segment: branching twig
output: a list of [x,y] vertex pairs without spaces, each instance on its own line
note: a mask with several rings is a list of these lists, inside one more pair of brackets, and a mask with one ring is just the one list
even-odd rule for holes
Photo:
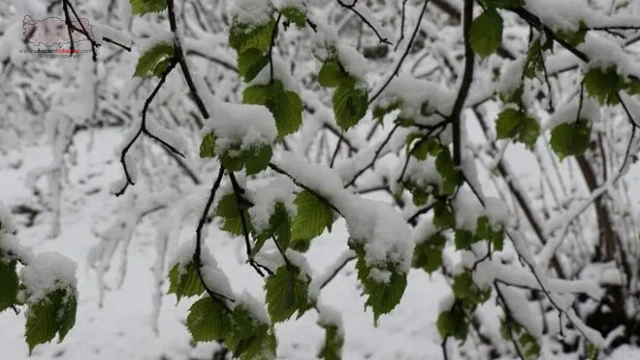
[[381,95],[384,90],[390,83],[395,76],[397,76],[402,65],[409,53],[411,49],[414,40],[418,32],[427,6],[430,0],[425,0],[420,14],[415,28],[404,52],[396,66],[394,70],[382,86],[374,95],[369,98],[369,104],[371,104]]
[[380,145],[375,152],[373,159],[364,167],[357,172],[354,176],[344,187],[347,188],[353,185],[356,181],[364,172],[370,168],[374,167],[375,163],[377,160],[380,154],[391,138],[397,129],[399,128],[400,124],[396,124],[392,129],[384,140]]
[[205,290],[212,300],[221,304],[227,311],[231,312],[227,304],[223,300],[234,302],[234,300],[222,294],[214,292],[208,285],[204,279],[202,272],[203,263],[201,258],[202,244],[202,231],[207,221],[208,216],[216,194],[220,186],[224,172],[224,168],[220,166],[219,172],[213,185],[203,212],[199,220],[196,230],[196,244],[193,256],[193,261],[196,266],[199,279]]
[[372,23],[356,9],[355,10],[355,6],[359,0],[353,0],[353,4],[347,4],[342,0],[337,0],[339,5],[349,10],[359,17],[375,34],[378,38],[380,42],[385,44],[392,45],[387,38],[383,38],[381,35]]

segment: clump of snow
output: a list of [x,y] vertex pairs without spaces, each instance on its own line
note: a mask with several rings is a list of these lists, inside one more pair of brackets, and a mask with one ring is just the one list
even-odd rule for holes
[[234,21],[249,26],[249,28],[256,27],[265,24],[271,20],[272,6],[270,1],[262,0],[236,0],[232,9],[231,8],[230,14]]
[[273,116],[266,107],[259,105],[235,104],[218,102],[214,109],[215,118],[210,119],[205,123],[201,132],[202,136],[212,132],[215,136],[216,140],[215,152],[219,155],[233,144],[240,144],[240,150],[247,150],[264,145],[271,145],[277,136],[277,130]]
[[[301,88],[299,82],[293,77],[284,61],[279,56],[275,55],[272,57],[273,69],[273,78],[281,81],[285,90],[299,93]],[[256,85],[268,85],[271,81],[272,75],[270,66],[264,66],[255,78],[250,81],[246,86],[249,87]]]
[[412,231],[412,239],[416,244],[420,244],[424,242],[438,231],[433,224],[433,220],[428,217],[423,217],[415,227]]
[[580,22],[591,23],[597,14],[589,8],[586,2],[579,0],[565,0],[561,1],[551,0],[526,0],[525,4],[525,8],[540,18],[544,24],[555,30],[576,31],[580,29]]
[[510,218],[508,208],[505,202],[501,199],[493,197],[488,197],[484,200],[485,204],[485,212],[493,228],[501,225],[505,227],[510,226],[511,216]]
[[[588,121],[591,125],[600,121],[600,107],[595,100],[587,96],[584,96],[581,109],[579,99],[559,107],[556,111],[547,121],[543,126],[543,130],[556,128],[555,127],[564,123],[572,123],[577,121],[579,119]],[[578,110],[580,110],[580,113],[578,117]]]
[[314,19],[318,31],[311,35],[311,50],[313,55],[322,62],[335,57],[337,51],[336,46],[339,42],[339,37],[336,28],[328,25],[327,23],[320,19]]
[[5,233],[13,233],[17,230],[16,229],[11,219],[9,211],[7,209],[1,201],[0,203],[0,232]]
[[274,7],[277,9],[293,8],[297,9],[302,12],[305,13],[307,12],[307,0],[274,0],[273,3]]
[[270,323],[270,319],[268,314],[265,308],[264,304],[260,303],[255,297],[245,290],[237,296],[234,303],[235,307],[239,306],[246,310],[253,315],[254,319],[268,325]]
[[[424,189],[428,191],[430,187],[434,187],[438,189],[442,189],[442,178],[435,166],[435,158],[429,155],[425,160],[421,161],[413,157],[410,158],[405,171],[403,180]],[[398,162],[396,174],[400,174],[404,165],[402,162]]]
[[13,260],[18,260],[23,263],[26,264],[30,263],[34,258],[34,254],[28,249],[19,243],[17,237],[12,234],[0,231],[0,251],[3,255],[3,257],[0,257],[0,261],[9,262]]
[[523,76],[524,67],[526,62],[526,57],[522,57],[516,60],[511,61],[506,64],[501,72],[500,80],[497,87],[497,91],[504,96],[508,97],[515,92],[522,82]]
[[268,228],[270,219],[274,212],[277,203],[283,203],[291,220],[296,217],[297,211],[297,207],[294,203],[296,196],[297,187],[287,176],[280,176],[261,188],[254,191],[254,195],[252,199],[254,204],[248,211],[252,221],[252,224],[257,232],[260,233]]
[[28,297],[26,301],[33,304],[37,302],[53,291],[60,289],[75,289],[77,283],[76,274],[76,263],[70,259],[56,252],[44,252],[37,255],[31,262],[21,269],[20,274],[23,283],[26,288]]
[[375,106],[383,108],[387,107],[398,102],[400,103],[400,111],[399,118],[411,119],[420,124],[425,125],[434,125],[444,120],[439,115],[423,115],[423,105],[429,114],[429,112],[437,111],[443,114],[447,114],[451,112],[453,106],[455,94],[441,86],[440,84],[430,81],[417,79],[413,76],[405,72],[402,72],[390,82],[375,102]]
[[[202,277],[208,288],[215,292],[223,295],[228,298],[234,298],[234,293],[229,280],[225,273],[219,268],[216,260],[204,244],[201,249],[200,259],[202,264],[201,269]],[[196,241],[194,237],[194,240],[183,243],[177,250],[169,264],[169,269],[177,265],[180,273],[185,271],[187,265],[193,262],[193,256],[195,252]]]
[[145,53],[155,46],[162,44],[167,44],[171,45],[174,44],[175,34],[168,30],[154,29],[150,37],[140,41],[140,44],[136,43],[136,46],[141,54]]
[[322,303],[318,303],[316,306],[318,310],[318,324],[322,326],[333,326],[337,328],[339,336],[344,336],[344,328],[343,324],[342,315],[338,310],[326,304]]
[[366,58],[354,48],[343,44],[338,44],[338,58],[340,63],[349,74],[355,77],[360,80],[364,81],[366,77],[367,73],[371,71],[372,67]]
[[456,218],[456,227],[468,230],[475,233],[477,225],[477,221],[478,217],[482,216],[484,212],[484,209],[474,194],[465,189],[460,189],[457,195],[454,199],[452,205],[454,209]]
[[594,68],[599,68],[606,69],[614,65],[617,72],[624,77],[631,75],[639,76],[640,72],[640,66],[635,62],[629,60],[633,58],[631,54],[625,52],[621,46],[615,42],[598,35],[588,33],[585,38],[585,41],[578,46],[578,49],[584,53],[589,58],[589,62],[582,67],[584,72]]
[[500,286],[501,293],[511,316],[520,324],[532,335],[539,340],[542,336],[543,325],[541,319],[541,315],[531,304],[527,299],[522,290],[513,288],[506,286]]

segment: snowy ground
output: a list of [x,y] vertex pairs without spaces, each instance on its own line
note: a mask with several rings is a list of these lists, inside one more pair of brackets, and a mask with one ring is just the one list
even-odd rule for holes
[[[103,305],[100,309],[95,270],[87,266],[87,252],[98,240],[93,231],[106,228],[113,219],[113,211],[120,200],[108,193],[108,184],[117,178],[119,169],[110,149],[119,142],[120,134],[106,133],[99,136],[101,146],[78,156],[78,164],[72,167],[63,197],[62,234],[54,239],[47,239],[51,218],[41,214],[31,228],[24,228],[25,218],[17,217],[14,221],[20,226],[19,239],[37,252],[55,250],[77,261],[80,298],[76,325],[62,344],[49,344],[37,347],[31,358],[36,359],[103,360],[122,359],[140,360],[145,359],[209,359],[216,345],[211,344],[191,348],[189,335],[184,323],[191,300],[183,300],[177,307],[174,295],[164,297],[159,322],[159,333],[154,333],[152,325],[153,276],[151,268],[155,260],[154,234],[151,221],[142,222],[138,227],[129,251],[128,272],[122,287],[107,292]],[[372,314],[362,312],[364,301],[360,296],[352,265],[346,267],[322,293],[321,300],[342,311],[346,332],[345,359],[442,359],[440,341],[435,325],[439,300],[450,291],[443,278],[437,274],[431,278],[422,272],[412,272],[403,301],[391,315],[382,317],[378,328],[374,328]],[[46,145],[0,156],[0,199],[8,206],[35,199],[24,183],[28,171],[50,162],[50,151]],[[208,237],[208,245],[231,281],[236,292],[246,288],[257,296],[262,296],[260,288],[264,281],[248,266],[242,264],[243,251],[240,239],[232,239],[212,227]],[[278,349],[279,359],[313,359],[323,334],[316,324],[317,314],[310,312],[300,319],[276,326],[280,341]],[[24,338],[24,317],[5,310],[0,316],[0,358],[10,360],[28,359],[28,353]],[[346,234],[343,223],[337,223],[332,233],[317,239],[310,253],[311,265],[315,271],[321,271],[333,262],[346,247]],[[79,149],[85,149],[86,139],[80,137],[76,143]]]

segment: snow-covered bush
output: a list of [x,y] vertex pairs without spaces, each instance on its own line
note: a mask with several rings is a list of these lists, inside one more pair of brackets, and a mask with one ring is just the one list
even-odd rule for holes
[[[104,126],[128,126],[117,155],[123,176],[111,188],[123,203],[119,216],[89,257],[102,280],[120,243],[126,249],[138,220],[157,210],[167,214],[157,233],[156,298],[163,297],[163,278],[169,279],[169,293],[181,298],[199,297],[189,310],[186,324],[195,342],[219,341],[238,359],[274,359],[278,352],[275,325],[315,311],[326,335],[317,354],[320,359],[341,359],[346,334],[339,310],[322,303],[322,290],[348,262],[354,262],[365,305],[373,314],[372,327],[402,301],[410,271],[439,272],[449,280],[452,294],[442,302],[436,325],[442,340],[442,356],[540,358],[567,352],[593,359],[623,343],[638,345],[639,312],[637,212],[626,177],[637,158],[636,130],[640,125],[640,65],[637,54],[640,4],[628,1],[478,0],[244,0],[211,2],[162,0],[112,1],[103,6],[64,0],[45,9],[37,0],[22,5],[44,14],[59,8],[67,19],[80,22],[75,8],[97,14],[90,46],[94,61],[65,62],[61,80],[42,86],[20,86],[24,73],[13,78],[18,109],[4,104],[11,133],[24,131],[12,119],[22,112],[48,116],[46,132],[54,142],[55,163],[32,176],[51,174],[51,208],[56,220],[60,214],[59,198],[69,160],[74,133]],[[12,282],[0,295],[0,309],[26,304],[28,347],[66,335],[75,320],[75,266],[52,252],[20,257],[13,236],[7,231],[0,241],[0,275]],[[244,243],[247,264],[264,278],[264,303],[246,291],[237,292],[206,244],[207,228],[216,226]],[[319,237],[340,221],[345,221],[348,250],[323,274],[313,272],[305,255]],[[47,74],[52,62],[0,55],[4,67]],[[185,219],[196,213],[188,241],[175,250]],[[519,178],[516,167],[532,167],[537,181]],[[33,330],[37,321],[47,329]],[[19,48],[3,36],[0,41]],[[23,264],[18,280],[17,261]]]

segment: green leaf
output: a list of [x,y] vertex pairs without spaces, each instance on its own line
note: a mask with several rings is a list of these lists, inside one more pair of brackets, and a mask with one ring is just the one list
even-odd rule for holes
[[275,119],[278,132],[278,137],[282,138],[287,135],[296,132],[302,123],[302,117],[303,105],[299,96],[294,92],[285,90],[281,81],[275,79],[272,83],[265,85],[255,85],[246,89],[243,93],[243,103],[250,104],[265,105],[273,115]]
[[297,27],[302,28],[305,26],[307,13],[296,7],[286,7],[282,9],[281,8],[280,13],[287,18],[290,22],[295,24]]
[[459,306],[455,306],[450,310],[441,312],[438,317],[436,325],[441,336],[443,338],[451,336],[459,340],[463,340],[467,337],[469,325],[466,319],[466,315],[463,308]]
[[590,343],[587,346],[585,354],[587,360],[598,360],[600,351],[596,346]]
[[271,159],[273,155],[273,151],[271,146],[267,145],[262,145],[264,146],[259,146],[247,151],[245,151],[244,156],[245,167],[247,175],[252,175],[257,174],[267,168]]
[[146,77],[154,75],[158,77],[158,73],[162,74],[167,67],[169,62],[175,55],[175,50],[173,44],[167,43],[158,43],[145,52],[139,59],[135,69],[134,76],[141,77]]
[[600,68],[593,68],[586,73],[583,80],[586,91],[602,105],[616,105],[620,102],[617,96],[618,91],[624,89],[625,85],[624,78],[617,73],[615,66],[611,66],[605,70]]
[[453,195],[458,186],[462,185],[462,177],[459,171],[455,167],[448,148],[443,147],[436,157],[435,163],[436,169],[442,178],[442,192],[447,195]]
[[368,93],[357,85],[355,79],[351,78],[336,89],[333,96],[333,106],[334,112],[338,126],[345,130],[357,124],[366,114],[368,107]]
[[382,267],[376,266],[375,270],[390,273],[389,280],[385,282],[380,282],[371,277],[371,272],[374,268],[367,265],[364,251],[361,245],[351,246],[356,251],[357,255],[356,269],[358,273],[358,278],[363,286],[363,294],[369,295],[365,303],[365,307],[371,307],[374,315],[374,321],[376,325],[379,317],[392,311],[400,301],[406,288],[407,282],[407,277],[406,273],[399,273],[392,264],[388,263]]
[[321,86],[326,87],[339,87],[348,80],[349,74],[344,71],[337,59],[332,59],[326,61],[321,68],[318,77],[318,81]]
[[440,233],[436,233],[423,242],[416,245],[413,258],[412,265],[415,268],[421,268],[426,272],[430,274],[440,268],[442,264],[442,251],[446,242],[446,238]]
[[264,55],[262,50],[255,48],[250,48],[238,55],[238,68],[240,76],[243,77],[245,82],[252,81],[269,62],[268,56]]
[[402,105],[402,101],[396,101],[386,106],[379,106],[377,105],[373,108],[372,113],[374,119],[378,119],[378,121],[382,121],[385,115],[386,115],[397,109]]
[[240,209],[241,207],[249,232],[252,229],[251,220],[247,210],[248,206],[244,203],[239,207],[233,192],[225,195],[220,199],[216,208],[216,216],[223,219],[223,225],[221,229],[228,232],[233,235],[243,235],[242,225],[240,215]]
[[482,58],[489,56],[497,50],[502,43],[503,21],[500,15],[495,9],[489,8],[473,21],[470,30],[470,43],[473,50]]
[[252,256],[256,255],[264,244],[266,240],[275,237],[281,249],[285,252],[288,247],[291,239],[291,220],[286,208],[285,204],[281,202],[276,202],[274,210],[270,218],[268,227],[256,235],[256,244],[253,250]]
[[268,22],[259,26],[254,26],[240,23],[235,21],[233,22],[229,31],[229,45],[240,54],[251,48],[255,48],[263,53],[270,48],[273,31],[276,24],[273,18]]
[[455,226],[455,216],[452,210],[449,205],[441,201],[437,201],[434,205],[434,212],[433,223],[436,228],[451,228]]
[[511,108],[507,108],[500,113],[496,122],[496,131],[498,139],[502,139],[511,138],[518,142],[525,144],[527,148],[532,149],[539,136],[540,131],[540,127],[537,121],[523,113]]
[[471,245],[475,242],[474,240],[473,233],[467,230],[459,229],[455,231],[455,245],[457,250],[468,249],[469,249]]
[[310,280],[307,275],[301,275],[300,270],[292,265],[279,267],[275,274],[268,277],[265,284],[267,308],[272,321],[276,323],[286,321],[298,310],[299,318],[307,308],[308,298],[308,288]]
[[305,190],[299,193],[296,198],[295,203],[297,207],[297,214],[293,222],[291,230],[292,239],[292,243],[303,242],[309,243],[310,241],[323,233],[326,228],[331,232],[331,227],[335,219],[335,215],[331,207],[311,193]]
[[579,31],[570,31],[561,29],[556,31],[556,35],[560,38],[564,40],[572,46],[576,47],[585,41],[586,35],[588,29],[586,25],[583,21],[580,21],[579,27]]
[[4,256],[0,249],[0,312],[1,312],[15,304],[19,287],[19,280],[18,275],[16,272],[16,266],[17,262],[13,260],[6,262],[1,260]]
[[421,160],[426,160],[427,156],[429,155],[433,156],[437,156],[443,149],[443,147],[437,139],[438,138],[431,138],[423,139],[419,141],[416,145],[415,149],[412,154],[416,159]]
[[325,338],[321,348],[320,349],[318,354],[318,358],[326,360],[342,360],[342,350],[344,343],[344,338],[342,332],[338,327],[334,325],[330,325],[319,323],[319,324],[325,331]]
[[591,135],[591,127],[588,121],[584,120],[578,120],[580,121],[569,123],[564,123],[557,126],[551,131],[551,135],[550,144],[555,153],[558,155],[561,160],[568,156],[575,156],[583,154],[588,149]]
[[130,0],[132,11],[132,15],[142,15],[148,13],[164,11],[167,7],[167,0]]
[[477,228],[475,236],[477,240],[489,240],[493,244],[495,251],[502,251],[504,244],[504,228],[500,225],[497,230],[493,228],[488,217],[486,216],[480,216],[477,220]]
[[169,272],[169,278],[170,284],[168,294],[176,294],[178,303],[183,296],[186,297],[196,296],[202,294],[205,290],[198,275],[197,265],[193,262],[190,262],[181,268],[180,264],[176,264]]
[[59,337],[59,342],[63,340],[75,323],[77,306],[77,301],[73,292],[68,289],[58,289],[46,295],[38,302],[30,306],[27,316],[25,338],[29,348],[30,355],[36,345],[45,343],[51,341],[57,333]]
[[238,358],[242,360],[252,360],[259,359],[270,360],[275,359],[277,342],[275,337],[268,325],[253,317],[250,311],[244,308],[244,304],[234,307],[232,318],[232,329],[230,335],[224,340],[227,347],[232,350],[234,358]]
[[199,342],[208,342],[223,339],[230,333],[232,324],[231,315],[219,301],[215,301],[210,296],[206,295],[191,306],[187,318],[187,327],[194,341]]
[[200,157],[203,158],[211,158],[215,157],[215,138],[213,134],[206,134],[203,138],[200,148]]

